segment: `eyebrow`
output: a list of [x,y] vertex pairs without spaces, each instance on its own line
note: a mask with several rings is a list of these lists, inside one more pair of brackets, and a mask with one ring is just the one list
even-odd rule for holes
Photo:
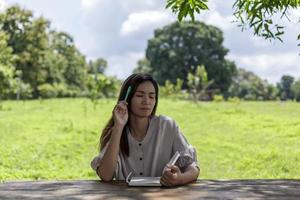
[[[146,92],[142,91],[135,91],[141,93],[146,94]],[[149,94],[151,94],[155,95],[155,92],[149,92]]]

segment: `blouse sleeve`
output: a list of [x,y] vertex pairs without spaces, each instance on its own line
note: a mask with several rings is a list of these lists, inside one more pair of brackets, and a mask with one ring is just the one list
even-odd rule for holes
[[[106,151],[108,147],[110,140],[109,141],[102,150],[98,156],[94,157],[92,161],[91,162],[91,168],[99,175],[97,172],[97,170]],[[115,170],[114,177],[114,178],[120,176],[117,174],[121,173],[118,171],[120,171],[119,169],[120,161],[119,154],[118,156],[117,165]]]
[[183,172],[189,165],[193,165],[199,169],[199,164],[197,160],[197,155],[196,150],[193,146],[189,144],[187,140],[184,136],[179,129],[179,128],[175,121],[173,119],[172,123],[172,127],[174,136],[172,151],[173,155],[177,150],[180,154],[180,156],[176,163],[176,164]]

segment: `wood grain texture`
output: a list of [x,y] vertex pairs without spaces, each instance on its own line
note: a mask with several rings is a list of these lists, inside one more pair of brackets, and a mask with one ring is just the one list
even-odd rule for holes
[[77,181],[28,181],[6,182],[0,184],[0,200],[34,200],[38,199],[45,200],[55,199],[72,200],[91,200],[122,199],[133,199],[146,200],[163,199],[161,200],[170,199],[174,200],[181,199],[189,200],[196,199],[300,199],[300,180],[198,180],[197,182],[182,186],[170,188],[162,187],[128,187],[125,182],[121,181],[101,182],[103,181],[90,181],[81,180]]

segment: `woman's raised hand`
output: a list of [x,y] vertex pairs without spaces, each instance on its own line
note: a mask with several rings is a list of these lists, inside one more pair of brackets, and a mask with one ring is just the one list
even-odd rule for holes
[[123,128],[127,122],[128,120],[128,113],[127,102],[123,101],[120,101],[115,107],[113,111],[113,114],[114,124],[119,127]]

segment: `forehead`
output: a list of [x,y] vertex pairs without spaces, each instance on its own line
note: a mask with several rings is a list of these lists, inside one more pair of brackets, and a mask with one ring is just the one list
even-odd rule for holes
[[147,81],[144,82],[140,84],[139,85],[137,88],[136,92],[144,92],[151,93],[149,92],[154,93],[155,93],[155,89],[152,83],[153,82]]

